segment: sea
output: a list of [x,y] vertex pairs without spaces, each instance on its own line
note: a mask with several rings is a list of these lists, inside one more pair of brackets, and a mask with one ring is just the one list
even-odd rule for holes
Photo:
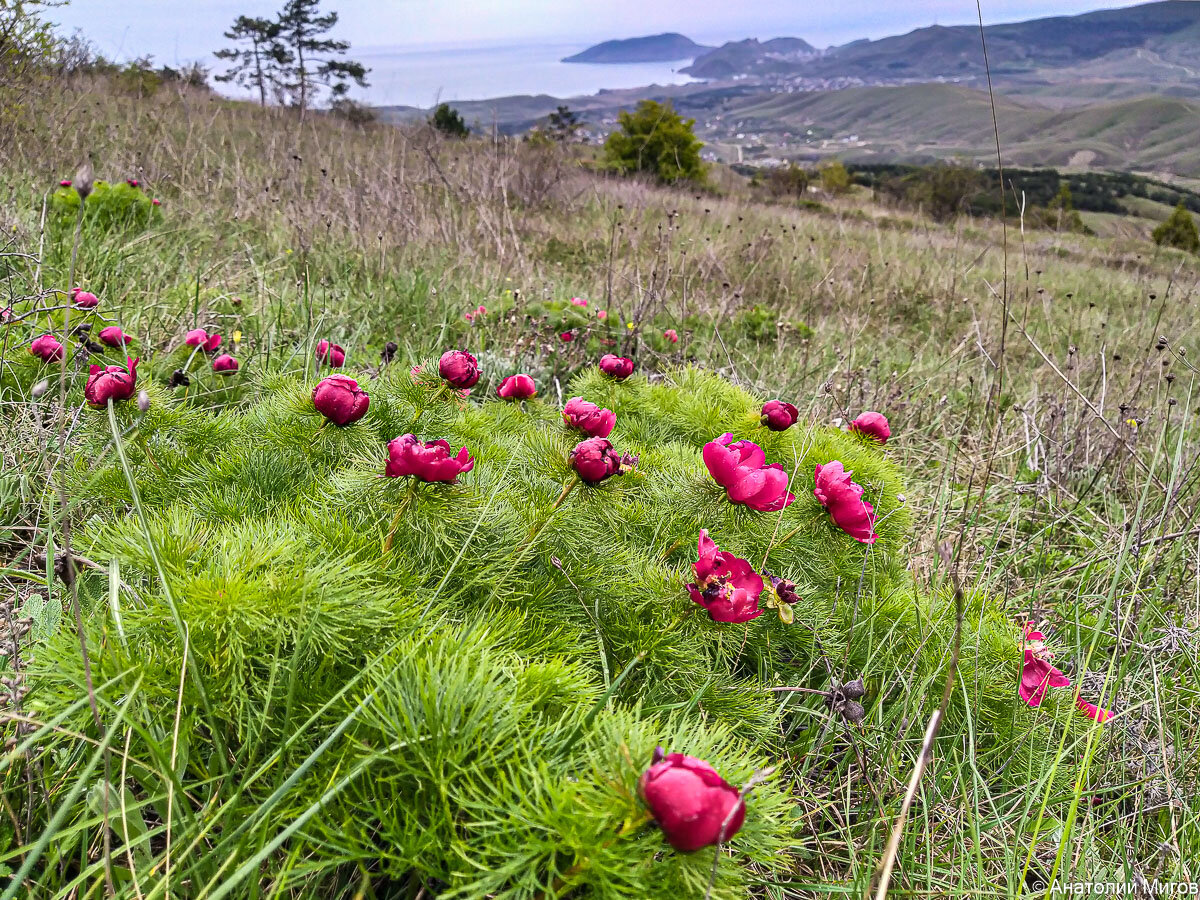
[[356,45],[351,56],[371,69],[368,89],[355,89],[353,97],[374,106],[411,106],[428,108],[442,102],[490,99],[499,96],[547,94],[558,97],[588,96],[604,89],[632,88],[654,84],[683,84],[696,80],[677,71],[691,63],[691,59],[657,63],[607,64],[562,63],[561,59],[587,49],[588,44],[480,45],[461,47],[409,47]]

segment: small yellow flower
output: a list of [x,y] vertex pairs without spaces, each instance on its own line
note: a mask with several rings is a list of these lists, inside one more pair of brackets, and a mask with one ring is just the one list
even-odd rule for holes
[[630,322],[631,323],[627,323],[627,327],[629,330],[633,330],[635,326],[634,323]]
[[232,335],[232,339],[235,345],[241,342],[242,334],[241,330],[235,330]]
[[292,249],[289,248],[285,250],[285,254],[287,255],[291,255],[293,253]]
[[1126,419],[1126,424],[1135,432],[1137,432],[1139,426],[1137,420],[1133,418]]

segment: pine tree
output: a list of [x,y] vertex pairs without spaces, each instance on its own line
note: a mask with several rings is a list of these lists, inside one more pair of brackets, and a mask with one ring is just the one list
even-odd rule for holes
[[231,82],[257,90],[261,106],[266,106],[268,89],[278,87],[282,69],[291,62],[290,53],[278,42],[281,32],[281,25],[277,21],[243,15],[238,17],[224,36],[228,39],[247,46],[227,48],[215,51],[214,55],[219,59],[232,61],[233,65],[228,71],[214,77],[218,82]]
[[286,86],[294,102],[303,113],[311,104],[319,87],[328,87],[335,99],[343,97],[348,91],[351,82],[361,87],[367,87],[366,76],[369,70],[359,62],[340,58],[351,47],[348,42],[322,37],[336,25],[339,15],[335,12],[323,13],[319,11],[320,0],[287,0],[279,16],[280,40],[287,48],[289,59],[285,67],[288,79]]
[[702,181],[706,170],[700,156],[701,143],[693,132],[694,120],[683,120],[668,101],[665,105],[651,100],[642,100],[635,112],[621,111],[619,115],[620,129],[611,133],[605,143],[606,164],[622,174],[643,173],[653,175],[661,182],[672,183],[682,180]]
[[1181,201],[1169,218],[1154,229],[1151,235],[1156,244],[1173,247],[1194,253],[1200,253],[1200,233],[1191,214],[1182,201]]
[[446,103],[441,103],[436,108],[430,119],[430,124],[438,131],[450,137],[465,138],[469,134],[469,130],[459,112]]
[[547,119],[547,132],[552,139],[561,143],[566,143],[574,141],[578,132],[584,127],[584,123],[580,120],[577,114],[565,105],[559,105],[555,111],[550,113]]

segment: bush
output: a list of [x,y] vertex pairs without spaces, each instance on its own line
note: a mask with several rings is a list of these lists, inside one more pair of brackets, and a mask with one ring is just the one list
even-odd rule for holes
[[848,192],[851,185],[851,180],[848,172],[844,165],[838,160],[833,160],[819,167],[819,178],[822,190],[831,195],[840,195]]
[[1169,218],[1153,230],[1152,237],[1157,245],[1168,246],[1194,253],[1200,253],[1200,235],[1193,217],[1181,201]]
[[639,173],[649,174],[665,184],[683,181],[704,182],[705,167],[700,155],[702,144],[693,132],[694,119],[683,120],[674,110],[670,103],[663,104],[650,100],[642,100],[635,112],[621,111],[619,117],[620,129],[609,135],[604,146],[605,163],[607,167],[622,174]]
[[466,125],[460,113],[446,103],[441,103],[436,108],[430,120],[430,124],[441,133],[451,137],[464,138],[469,135],[469,129]]
[[[161,210],[140,187],[124,182],[114,184],[103,181],[97,181],[84,206],[83,228],[107,233],[120,231],[129,232],[143,231],[161,219]],[[51,224],[58,231],[68,231],[74,227],[80,204],[79,194],[71,187],[60,187],[50,197]]]

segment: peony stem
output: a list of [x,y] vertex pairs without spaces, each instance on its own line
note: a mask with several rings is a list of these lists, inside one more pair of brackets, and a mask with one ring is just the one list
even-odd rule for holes
[[804,526],[803,525],[799,525],[790,531],[775,544],[777,546],[781,546],[797,534]]
[[684,539],[680,538],[673,543],[661,554],[661,559],[664,561],[668,559],[673,553],[683,545]]
[[576,475],[564,484],[562,491],[544,519],[529,535],[527,539],[518,549],[514,555],[514,559],[519,559],[521,555],[536,539],[552,519],[554,514],[562,504],[581,479]]
[[551,512],[557,510],[565,500],[569,494],[580,481],[579,477],[575,476],[565,484],[561,493],[551,508]]
[[395,535],[403,515],[416,493],[416,479],[413,477],[410,484],[410,489],[408,493],[398,509],[393,519],[388,533],[384,542],[383,549],[384,554],[390,553],[393,543]]

